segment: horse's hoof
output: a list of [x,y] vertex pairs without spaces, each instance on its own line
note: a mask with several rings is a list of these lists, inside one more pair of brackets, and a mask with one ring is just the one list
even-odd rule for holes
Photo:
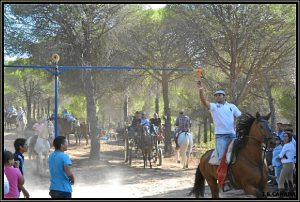
[[177,161],[178,164],[180,164],[180,161]]

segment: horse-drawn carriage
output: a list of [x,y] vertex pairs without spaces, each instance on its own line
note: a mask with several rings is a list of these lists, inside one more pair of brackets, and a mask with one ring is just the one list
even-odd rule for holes
[[159,144],[158,144],[160,140],[158,136],[153,133],[148,133],[142,126],[138,126],[134,132],[126,130],[124,136],[125,152],[124,150],[125,158],[125,162],[128,162],[130,166],[134,157],[138,157],[139,150],[141,150],[143,156],[144,164],[144,169],[147,165],[147,156],[149,161],[150,165],[150,168],[152,168],[151,161],[152,159],[154,163],[158,162],[157,165],[160,166],[162,165],[162,150],[163,149],[159,148]]

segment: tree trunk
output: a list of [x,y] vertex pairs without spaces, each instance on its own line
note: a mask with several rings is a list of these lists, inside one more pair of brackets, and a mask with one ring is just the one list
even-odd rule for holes
[[126,93],[124,103],[124,123],[127,123],[128,121],[128,96]]
[[32,109],[33,119],[36,120],[37,120],[36,117],[36,104],[37,106],[36,101],[35,99],[33,102],[33,111]]
[[95,160],[99,160],[100,158],[100,143],[97,137],[97,128],[96,109],[96,105],[95,88],[93,80],[92,70],[88,69],[84,69],[86,70],[83,70],[84,78],[83,82],[84,84],[84,88],[86,89],[85,94],[87,102],[87,116],[88,122],[90,126],[91,142],[90,159]]
[[198,130],[198,142],[197,140],[198,144],[200,144],[201,136],[201,123],[199,119]]
[[47,117],[50,117],[52,113],[50,115],[50,96],[47,101]]
[[159,114],[159,95],[156,95],[155,100],[155,113]]
[[268,80],[269,79],[266,79],[266,83],[265,90],[266,93],[268,98],[268,102],[271,113],[271,126],[274,131],[276,130],[276,124],[275,109],[274,100],[272,96],[272,86]]
[[171,111],[169,107],[169,99],[168,95],[169,95],[168,83],[169,79],[167,74],[168,73],[164,72],[162,74],[162,90],[164,105],[164,115],[166,116],[165,129],[165,153],[166,155],[170,155],[172,152],[171,132]]

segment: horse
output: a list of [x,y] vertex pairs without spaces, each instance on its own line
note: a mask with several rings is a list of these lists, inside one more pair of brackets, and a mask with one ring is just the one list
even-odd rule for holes
[[149,161],[150,167],[151,169],[152,167],[151,161],[152,157],[153,141],[153,137],[152,135],[147,133],[143,126],[139,125],[137,127],[138,134],[137,143],[139,148],[141,149],[143,157],[144,167],[145,169],[147,166],[147,156]]
[[[177,154],[177,163],[179,163],[181,162],[183,166],[183,169],[188,168],[188,162],[189,156],[190,156],[192,152],[193,142],[193,138],[192,133],[188,132],[181,132],[181,133],[177,135],[179,135],[178,140],[177,140],[180,147],[176,150]],[[179,156],[181,157],[181,161],[179,160]]]
[[12,124],[16,125],[17,127],[17,122],[16,117],[17,119],[17,114],[12,114],[12,115],[8,117],[8,116],[7,112],[4,117],[5,117],[5,126],[7,130],[12,129]]
[[[58,118],[58,122],[59,134],[66,137],[69,145],[70,141],[68,140],[70,139],[69,136],[70,134],[74,134],[76,139],[77,140],[77,134],[75,128],[75,124],[72,122],[70,122],[66,119],[62,118]],[[77,145],[77,141],[76,142]]]
[[27,120],[25,116],[21,115],[21,117],[16,116],[18,117],[16,118],[17,124],[17,133],[18,137],[19,137],[23,138],[24,136],[24,132],[27,124]]
[[80,122],[80,127],[78,128],[77,129],[76,133],[78,134],[74,136],[76,136],[76,145],[77,143],[77,139],[79,139],[79,146],[80,144],[80,140],[83,136],[86,140],[86,145],[88,145],[88,141],[89,137],[88,139],[89,130],[88,123],[87,125],[85,122],[81,123]]
[[51,143],[53,139],[54,141],[54,127],[53,123],[49,120],[45,120],[44,122],[40,123],[41,124],[38,131],[36,129],[37,135],[31,136],[27,139],[29,158],[30,159],[33,152],[37,155],[37,168],[38,172],[41,176],[45,176],[46,175],[46,171],[48,167],[47,162],[48,164],[48,159],[50,148],[50,141]]
[[[270,117],[271,112],[266,116],[261,116],[259,112],[257,112],[255,117],[248,113],[243,114],[238,118],[237,125],[237,130],[238,138],[233,147],[233,154],[235,154],[235,162],[228,164],[228,178],[235,189],[243,189],[246,193],[254,196],[258,198],[263,197],[263,193],[268,192],[267,183],[267,167],[264,162],[263,152],[263,148],[271,147],[275,147],[275,138],[272,133],[268,120]],[[213,150],[210,150],[203,154],[196,171],[194,186],[189,195],[194,194],[199,199],[199,196],[204,197],[205,181],[206,180],[210,188],[212,194],[212,198],[219,198],[219,188],[216,175],[217,174],[218,165],[212,165],[208,163]]]

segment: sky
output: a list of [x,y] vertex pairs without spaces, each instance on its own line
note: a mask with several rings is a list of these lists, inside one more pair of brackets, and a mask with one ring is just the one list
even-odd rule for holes
[[146,6],[144,7],[149,8],[149,7],[153,9],[158,9],[166,6],[166,4],[145,4]]

